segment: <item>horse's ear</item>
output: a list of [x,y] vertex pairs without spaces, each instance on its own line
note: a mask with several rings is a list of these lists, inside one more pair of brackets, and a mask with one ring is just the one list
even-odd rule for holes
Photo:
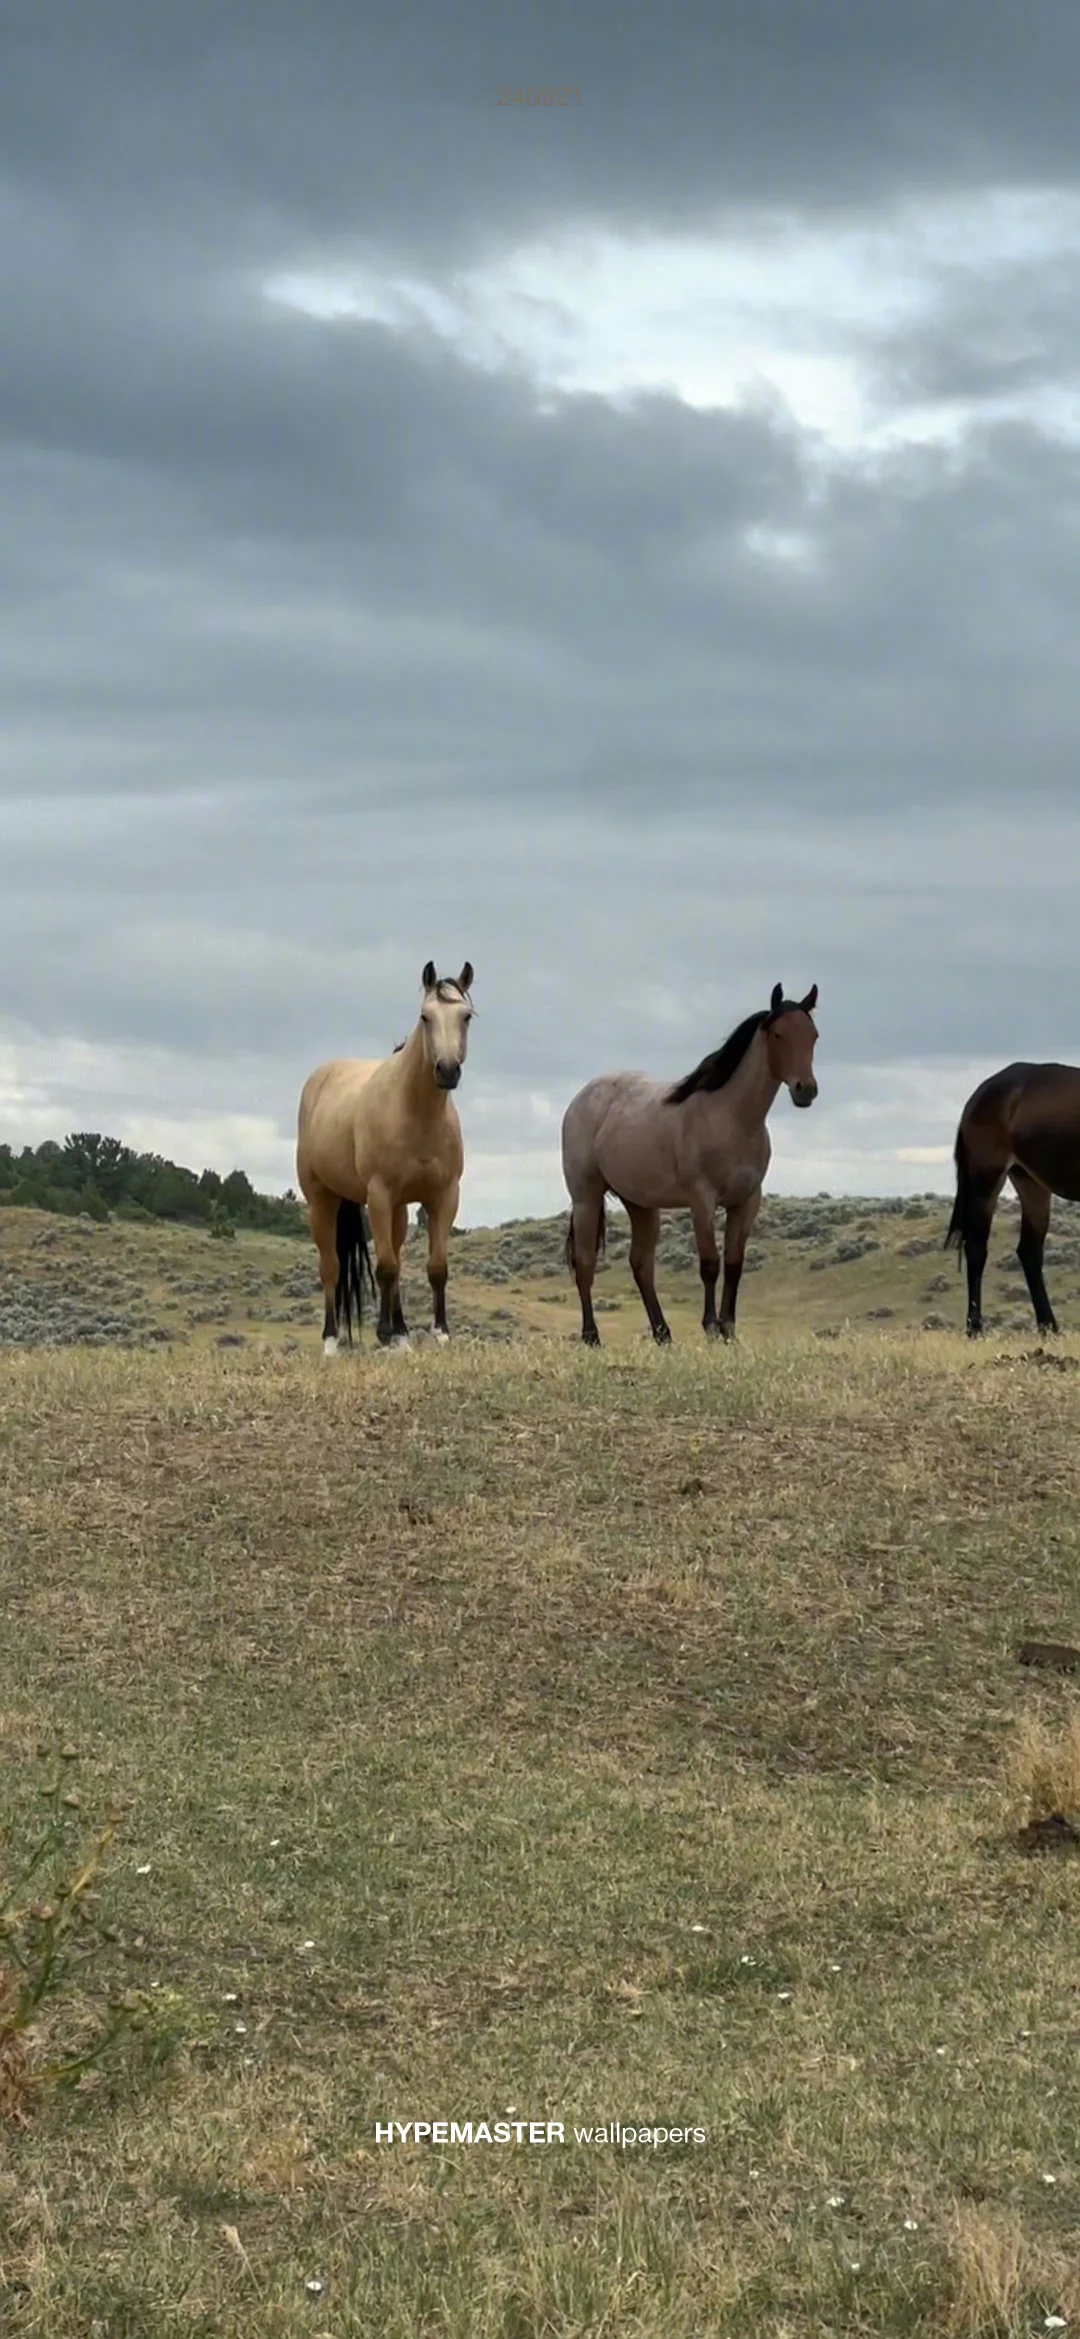
[[818,987],[816,982],[800,1003],[801,1008],[809,1014],[817,1003],[818,993]]
[[779,1013],[783,1003],[783,983],[777,983],[772,991],[770,1005],[770,1013],[775,1016]]
[[469,993],[474,979],[474,970],[471,962],[466,961],[457,979],[458,988],[464,993]]
[[428,992],[435,988],[437,980],[435,961],[429,960],[424,967],[421,980],[424,990]]

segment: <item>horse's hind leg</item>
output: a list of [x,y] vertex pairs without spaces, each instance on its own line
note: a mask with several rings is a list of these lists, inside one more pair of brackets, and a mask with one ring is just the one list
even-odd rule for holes
[[647,1314],[654,1340],[660,1345],[671,1344],[671,1333],[658,1300],[655,1284],[655,1260],[660,1228],[660,1214],[658,1210],[644,1208],[626,1203],[631,1226],[630,1262],[633,1274]]
[[574,1274],[582,1311],[582,1328],[581,1337],[583,1344],[594,1347],[601,1345],[593,1308],[592,1293],[604,1206],[603,1191],[599,1195],[573,1202],[567,1252]]
[[1043,1275],[1043,1253],[1051,1212],[1051,1194],[1017,1164],[1009,1172],[1021,1204],[1022,1220],[1017,1255],[1023,1268],[1039,1329],[1056,1332],[1058,1327],[1047,1293]]
[[982,1285],[994,1212],[1004,1181],[1005,1171],[979,1171],[973,1168],[970,1173],[964,1225],[964,1250],[967,1272],[968,1301],[966,1329],[969,1337],[978,1337],[983,1331],[982,1302]]
[[338,1355],[336,1292],[339,1269],[336,1244],[338,1198],[319,1186],[311,1194],[308,1207],[309,1222],[313,1239],[318,1251],[320,1280],[324,1296],[323,1354],[328,1359]]

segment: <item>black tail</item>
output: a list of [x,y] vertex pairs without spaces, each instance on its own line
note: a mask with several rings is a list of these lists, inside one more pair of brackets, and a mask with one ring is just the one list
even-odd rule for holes
[[358,1330],[363,1325],[363,1277],[365,1273],[373,1299],[375,1294],[375,1281],[372,1269],[369,1242],[369,1230],[366,1214],[359,1204],[343,1199],[339,1203],[336,1226],[336,1243],[339,1271],[335,1295],[335,1306],[339,1322],[343,1322],[351,1346],[354,1305]]
[[958,1128],[954,1150],[957,1186],[952,1214],[945,1240],[944,1248],[956,1247],[959,1263],[965,1252],[971,1193],[971,1183],[962,1121]]
[[[574,1235],[574,1216],[571,1210],[564,1250],[566,1263],[572,1274],[576,1270],[576,1255]],[[604,1255],[606,1248],[606,1217],[605,1198],[601,1197],[598,1216],[597,1233],[597,1256]]]

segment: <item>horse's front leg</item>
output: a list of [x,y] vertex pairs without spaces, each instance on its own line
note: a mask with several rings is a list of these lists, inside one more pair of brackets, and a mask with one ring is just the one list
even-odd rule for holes
[[710,1188],[691,1195],[690,1204],[704,1295],[703,1328],[707,1338],[720,1337],[722,1326],[717,1320],[715,1297],[720,1268],[720,1260],[715,1227],[716,1195]]
[[376,1280],[380,1297],[380,1310],[376,1330],[377,1342],[384,1347],[407,1343],[408,1336],[401,1307],[400,1290],[400,1248],[403,1237],[402,1218],[407,1224],[407,1209],[396,1203],[388,1188],[380,1181],[373,1179],[368,1186],[367,1208],[376,1258]]
[[448,1247],[450,1234],[456,1218],[461,1185],[455,1177],[428,1207],[428,1272],[433,1304],[433,1336],[442,1343],[449,1339],[446,1305],[446,1291],[448,1276]]
[[742,1203],[726,1211],[724,1247],[724,1280],[718,1331],[722,1338],[729,1340],[734,1337],[737,1296],[743,1270],[747,1242],[760,1209],[761,1193],[759,1188]]

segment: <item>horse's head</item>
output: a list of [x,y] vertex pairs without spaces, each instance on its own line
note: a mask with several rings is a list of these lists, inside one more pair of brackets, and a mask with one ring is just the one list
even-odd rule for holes
[[811,1012],[817,1001],[819,987],[815,984],[800,1003],[785,999],[782,984],[777,983],[773,991],[764,1027],[770,1072],[777,1083],[787,1086],[793,1102],[797,1107],[808,1107],[817,1096],[818,1086],[813,1067],[814,1048],[818,1034]]
[[468,994],[474,977],[472,965],[466,961],[458,977],[439,979],[433,960],[424,967],[422,978],[424,998],[420,1019],[426,1054],[438,1086],[447,1091],[457,1087],[467,1052],[468,1032],[473,1010]]

